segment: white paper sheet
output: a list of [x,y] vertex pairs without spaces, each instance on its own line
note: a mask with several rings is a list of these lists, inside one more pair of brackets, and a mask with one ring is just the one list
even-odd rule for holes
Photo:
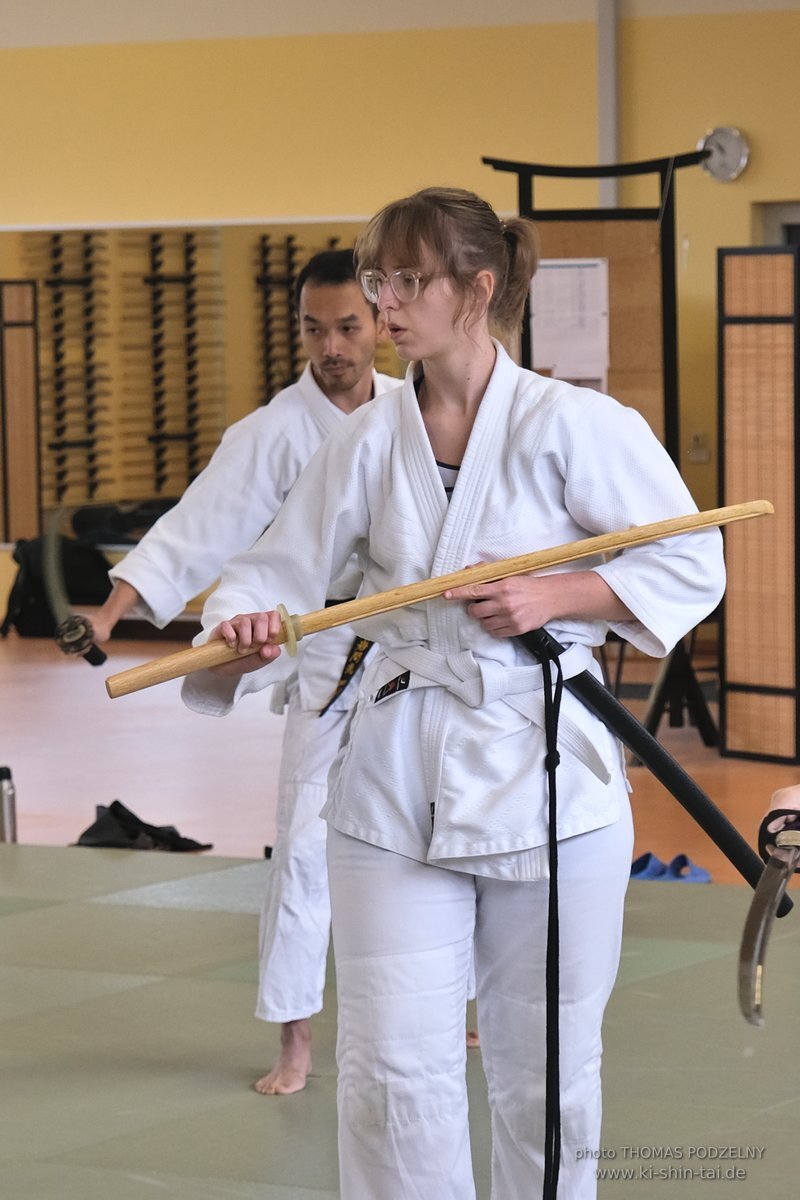
[[608,259],[542,259],[532,282],[530,292],[532,358],[533,369],[573,382],[606,390],[609,361]]

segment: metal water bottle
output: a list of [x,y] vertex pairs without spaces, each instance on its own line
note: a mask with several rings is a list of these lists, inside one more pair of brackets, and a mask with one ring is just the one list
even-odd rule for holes
[[16,843],[17,839],[16,812],[16,794],[10,768],[6,766],[0,766],[0,843]]

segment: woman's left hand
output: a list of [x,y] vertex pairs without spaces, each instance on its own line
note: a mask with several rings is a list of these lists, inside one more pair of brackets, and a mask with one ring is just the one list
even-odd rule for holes
[[617,621],[631,620],[632,614],[601,576],[592,570],[563,572],[534,576],[527,575],[515,576],[491,583],[473,584],[451,589],[443,593],[445,600],[465,602],[467,614],[479,621],[485,632],[496,638],[512,637],[542,627],[555,618],[569,618]]
[[494,583],[474,584],[452,589],[444,593],[444,599],[465,602],[467,614],[479,621],[484,631],[497,638],[512,637],[543,626],[555,615],[553,608],[554,590],[552,582],[560,576],[515,576]]

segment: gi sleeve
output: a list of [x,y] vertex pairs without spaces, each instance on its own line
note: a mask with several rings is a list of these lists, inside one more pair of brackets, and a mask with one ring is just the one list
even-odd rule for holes
[[[604,533],[695,512],[697,507],[670,457],[639,413],[601,394],[580,392],[586,400],[577,420],[562,420],[559,440],[564,447],[565,499],[570,515],[591,534]],[[713,611],[722,598],[726,582],[720,530],[713,529],[674,537],[627,550],[594,568],[634,615],[634,621],[611,622],[609,627],[644,653],[664,657],[680,639]]]
[[[323,609],[331,582],[341,575],[351,555],[364,549],[368,524],[365,475],[368,464],[368,447],[360,443],[361,412],[355,413],[334,432],[311,459],[271,525],[249,551],[235,556],[224,566],[218,588],[207,599],[202,616],[203,631],[194,641],[201,645],[220,622],[235,615],[271,610],[282,602],[292,615]],[[272,663],[238,679],[217,676],[205,670],[186,677],[181,693],[185,704],[198,711],[220,716],[229,711],[242,695],[267,687],[294,671],[294,661],[284,653]]]
[[163,629],[189,602],[217,580],[225,560],[251,546],[273,520],[303,464],[284,430],[276,427],[268,408],[258,410],[230,427],[204,470],[190,485],[179,502],[164,514],[133,550],[109,572],[112,579],[126,580],[143,598],[133,611]]

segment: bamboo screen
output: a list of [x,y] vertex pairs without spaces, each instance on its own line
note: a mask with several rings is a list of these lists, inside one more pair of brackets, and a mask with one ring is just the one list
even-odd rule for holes
[[793,247],[773,250],[720,251],[720,429],[724,504],[761,497],[771,500],[776,513],[754,529],[741,524],[726,531],[726,556],[729,578],[724,611],[721,686],[722,753],[798,762],[797,715],[797,532],[795,487],[797,390],[795,360],[798,334],[796,305],[797,255]]

